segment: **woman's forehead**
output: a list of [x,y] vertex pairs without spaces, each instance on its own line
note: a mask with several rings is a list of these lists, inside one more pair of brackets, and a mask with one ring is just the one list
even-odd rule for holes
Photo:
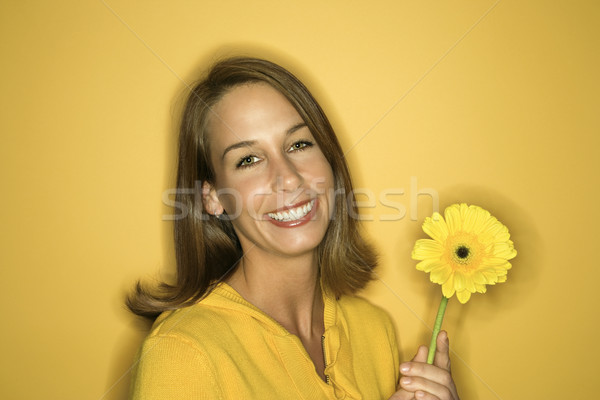
[[225,141],[266,139],[270,135],[286,131],[293,125],[303,122],[302,118],[285,96],[269,85],[264,83],[254,83],[238,86],[230,90],[213,108],[209,116],[208,125],[209,139],[214,143]]

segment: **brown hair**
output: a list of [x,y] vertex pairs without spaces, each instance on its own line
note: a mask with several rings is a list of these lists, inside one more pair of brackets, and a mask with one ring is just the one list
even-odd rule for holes
[[[239,85],[257,82],[266,83],[282,93],[295,108],[307,125],[332,168],[335,184],[335,211],[324,238],[318,248],[318,259],[323,286],[336,296],[354,293],[365,286],[372,278],[372,271],[377,262],[374,251],[361,237],[356,220],[352,217],[357,215],[350,176],[340,144],[324,112],[305,86],[291,73],[278,65],[262,59],[238,57],[226,59],[215,64],[204,79],[194,86],[186,102],[180,127],[177,184],[177,189],[200,188],[203,181],[213,183],[214,173],[210,161],[207,137],[207,122],[215,105],[228,91]],[[201,195],[192,196],[186,195],[184,190],[177,190],[175,201],[188,211],[183,217],[175,219],[174,232],[177,275],[175,284],[161,283],[156,290],[149,290],[138,282],[134,291],[127,299],[127,306],[136,314],[154,318],[163,311],[182,307],[195,303],[208,293],[214,285],[231,273],[242,256],[242,250],[231,222],[205,213]]]

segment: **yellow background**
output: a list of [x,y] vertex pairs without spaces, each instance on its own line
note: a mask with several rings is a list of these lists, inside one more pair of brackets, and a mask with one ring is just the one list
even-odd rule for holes
[[[105,1],[2,1],[0,5],[0,182],[1,186],[0,221],[0,399],[123,399],[127,391],[129,367],[145,327],[125,311],[122,299],[137,278],[169,277],[173,263],[170,223],[161,218],[172,211],[161,202],[164,191],[173,186],[175,127],[185,88],[215,57],[240,53],[268,57],[292,69],[313,89],[339,133],[357,186],[365,191],[365,228],[381,252],[380,278],[364,294],[390,311],[396,321],[405,358],[410,358],[420,343],[427,343],[439,299],[439,288],[415,268],[409,255],[423,219],[432,212],[432,197],[421,194],[413,205],[410,200],[426,188],[437,194],[441,208],[460,201],[477,204],[489,210],[510,228],[519,254],[506,282],[472,298],[466,306],[451,299],[444,325],[451,337],[454,374],[463,399],[530,399],[593,398],[599,352],[596,293],[600,275],[597,254],[600,83],[598,1],[389,1],[285,2]],[[395,210],[379,201],[381,192],[399,189],[385,199],[399,204]]]

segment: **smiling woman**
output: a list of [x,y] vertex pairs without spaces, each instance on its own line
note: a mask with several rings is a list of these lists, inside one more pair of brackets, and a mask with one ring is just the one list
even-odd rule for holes
[[411,363],[403,364],[404,387],[397,391],[400,372],[395,330],[387,314],[355,294],[371,280],[376,256],[359,234],[350,178],[339,143],[323,111],[303,84],[286,70],[268,61],[248,58],[232,58],[216,64],[190,94],[181,123],[177,188],[184,189],[202,184],[201,203],[178,193],[177,200],[193,211],[175,222],[175,243],[177,262],[177,282],[151,290],[138,284],[127,304],[134,313],[157,319],[140,352],[132,387],[135,399],[227,399],[282,398],[321,399],[340,398],[399,399],[420,398],[458,399],[449,371],[448,344],[441,336],[435,365],[426,365],[419,354]]
[[[245,256],[242,264],[248,263],[248,258],[259,257],[258,253],[264,251],[260,257],[266,257],[270,254],[285,255],[305,255],[310,258],[325,235],[334,206],[334,181],[331,167],[312,134],[296,110],[284,96],[267,84],[254,83],[236,87],[228,92],[213,109],[208,125],[208,139],[211,149],[211,163],[215,168],[214,183],[204,182],[205,206],[213,215],[237,209],[242,211],[232,221],[238,239],[243,249],[257,248]],[[219,191],[230,192],[232,188],[236,191],[236,196],[218,196]]]
[[[216,185],[216,176],[222,164],[230,172],[235,166],[223,164],[228,152],[238,151],[240,167],[245,167],[259,159],[248,150],[251,144],[239,139],[243,131],[234,131],[220,120],[217,108],[232,90],[246,88],[253,84],[268,85],[295,110],[302,127],[295,127],[289,135],[308,133],[332,170],[335,197],[330,224],[317,249],[320,271],[325,285],[337,296],[354,293],[365,286],[372,278],[372,271],[376,264],[375,254],[358,233],[357,221],[349,216],[358,214],[353,201],[348,201],[346,194],[352,194],[352,184],[339,142],[327,118],[314,98],[300,81],[285,69],[268,61],[250,58],[231,58],[216,64],[190,93],[184,111],[180,129],[177,183],[177,189],[189,189],[201,182],[204,189]],[[185,218],[175,220],[174,228],[177,265],[177,282],[173,285],[162,284],[158,291],[147,290],[140,284],[128,301],[129,307],[137,314],[154,318],[164,311],[195,303],[234,270],[242,258],[243,250],[233,224],[238,208],[234,208],[231,216],[216,217],[214,212],[207,211],[205,201],[199,202],[185,190],[178,190],[175,200],[189,210]],[[211,148],[225,139],[213,134],[215,143],[210,140],[210,127],[228,132],[232,143],[222,147],[221,154]],[[240,188],[220,186],[222,196],[238,196]],[[277,176],[274,183],[283,185],[282,176]]]

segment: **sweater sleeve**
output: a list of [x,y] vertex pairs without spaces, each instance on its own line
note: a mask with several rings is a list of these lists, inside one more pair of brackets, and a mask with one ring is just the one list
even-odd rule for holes
[[180,336],[159,334],[146,339],[140,351],[134,371],[131,389],[131,399],[136,400],[173,399],[222,399],[222,395],[216,381],[210,364],[201,350],[195,347],[193,343]]

